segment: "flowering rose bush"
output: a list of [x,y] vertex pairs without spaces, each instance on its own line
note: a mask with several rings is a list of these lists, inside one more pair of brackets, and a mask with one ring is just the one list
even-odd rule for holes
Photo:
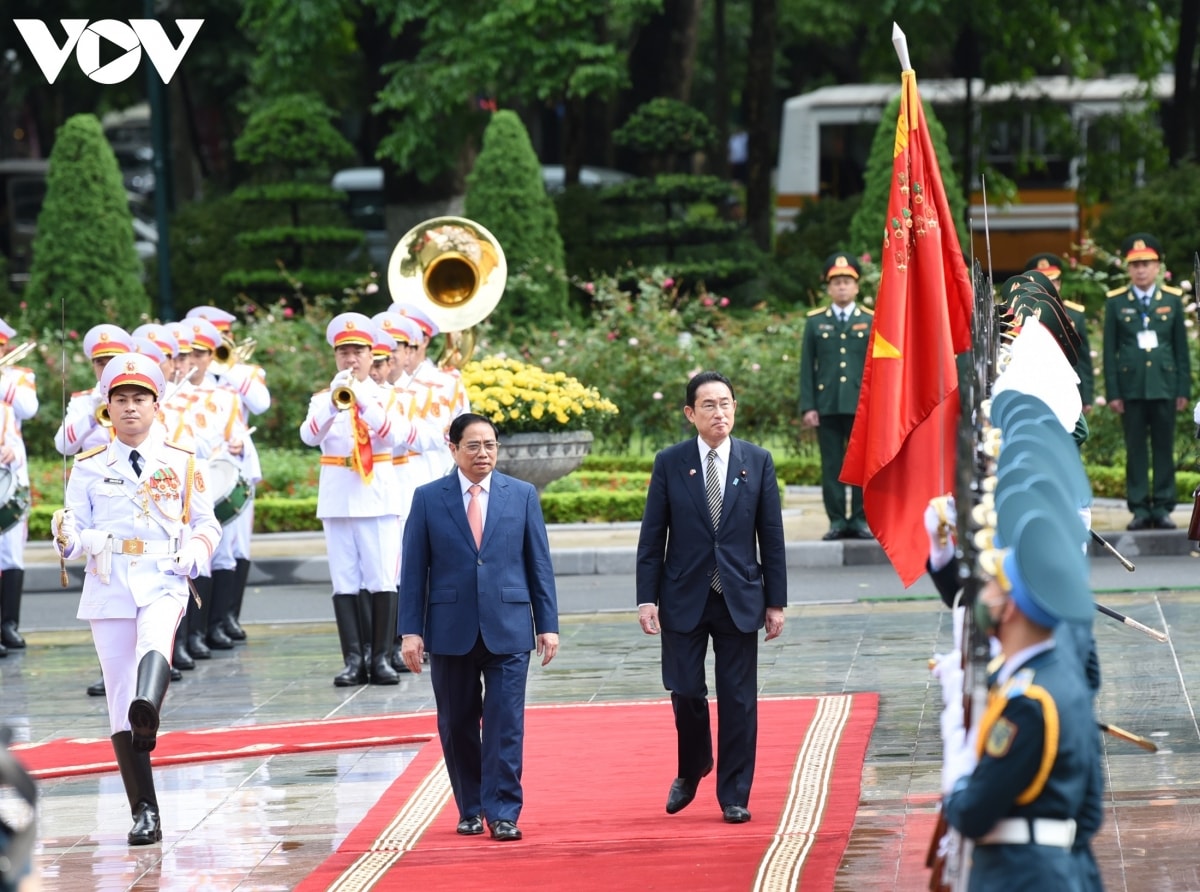
[[595,390],[561,371],[551,371],[499,355],[467,363],[461,371],[462,381],[467,390],[472,410],[491,419],[503,433],[562,431],[589,429],[618,414],[618,407]]

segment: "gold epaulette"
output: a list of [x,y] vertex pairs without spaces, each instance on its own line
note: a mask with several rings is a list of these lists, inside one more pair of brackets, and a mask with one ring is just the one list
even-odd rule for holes
[[167,446],[189,454],[195,454],[195,449],[178,441],[168,440],[163,444]]
[[870,316],[874,316],[874,311],[869,308],[861,306],[857,308],[862,312]]
[[1184,292],[1178,287],[1163,284],[1160,287],[1163,292],[1176,296],[1182,296]]
[[1074,311],[1082,313],[1086,312],[1085,306],[1075,302],[1066,300],[1061,301],[1065,307]]
[[807,317],[810,317],[826,313],[828,308],[824,307],[819,307],[809,311],[806,314]]
[[106,450],[108,445],[99,445],[76,455],[75,461],[77,462],[88,458]]
[[1106,297],[1113,297],[1118,296],[1129,291],[1131,285],[1126,285],[1106,292]]

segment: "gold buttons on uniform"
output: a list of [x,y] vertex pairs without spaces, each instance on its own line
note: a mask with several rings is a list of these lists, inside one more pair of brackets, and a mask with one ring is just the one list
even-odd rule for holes
[[846,349],[845,347],[841,347],[839,351],[841,354],[845,354],[846,353]]
[[843,361],[839,363],[839,365],[841,368],[845,368],[846,367],[846,363],[847,362]]

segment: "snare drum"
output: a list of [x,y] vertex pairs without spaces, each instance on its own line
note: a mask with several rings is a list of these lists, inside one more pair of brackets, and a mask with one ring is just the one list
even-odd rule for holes
[[242,475],[236,463],[225,457],[217,457],[209,460],[209,475],[212,482],[212,490],[214,494],[214,513],[216,518],[222,525],[226,525],[238,515],[253,498],[253,488]]
[[19,485],[17,478],[9,468],[0,467],[0,533],[6,532],[23,520],[29,510],[31,502],[29,486]]

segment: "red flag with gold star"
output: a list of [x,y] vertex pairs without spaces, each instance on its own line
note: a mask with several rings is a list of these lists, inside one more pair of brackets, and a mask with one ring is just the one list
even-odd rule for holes
[[904,70],[894,150],[893,174],[881,258],[881,279],[856,416],[840,478],[843,482],[862,487],[866,519],[906,588],[924,573],[929,548],[922,518],[929,499],[954,490],[956,430],[959,408],[955,355],[970,348],[973,293],[917,88],[914,70]]

